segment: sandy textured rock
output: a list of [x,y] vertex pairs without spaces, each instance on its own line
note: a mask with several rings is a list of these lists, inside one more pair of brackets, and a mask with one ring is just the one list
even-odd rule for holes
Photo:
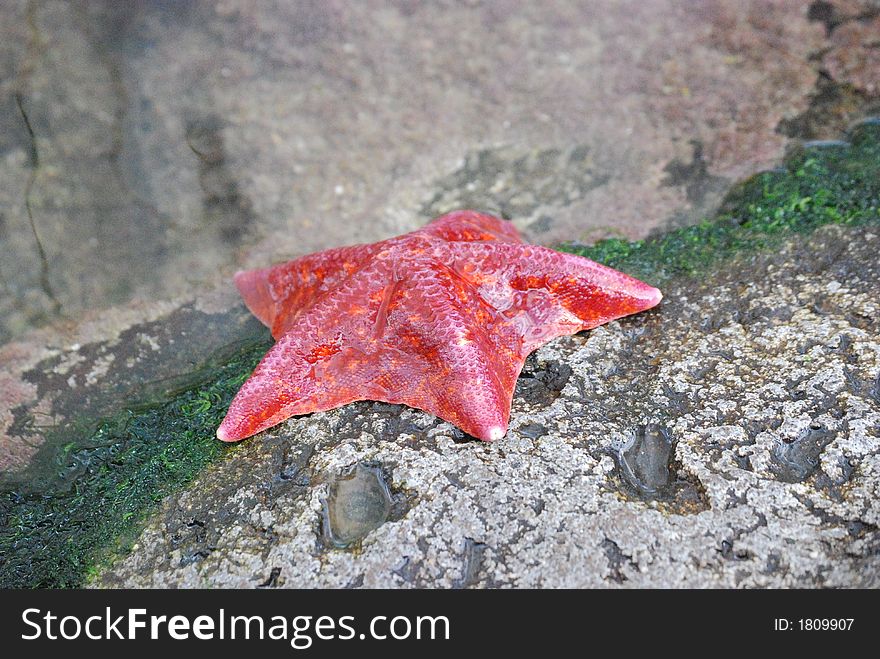
[[[492,445],[473,441],[426,414],[389,405],[362,403],[293,420],[249,442],[202,475],[190,489],[165,501],[131,551],[96,581],[99,586],[362,586],[366,587],[613,586],[880,586],[880,504],[880,269],[876,257],[880,242],[876,229],[826,228],[775,253],[728,262],[713,277],[671,285],[660,308],[539,349],[520,379],[508,436]],[[362,462],[380,470],[391,487],[389,519],[349,549],[333,548],[322,526],[324,503],[332,480]],[[663,478],[668,448],[668,479],[647,489],[631,478],[646,469]]]

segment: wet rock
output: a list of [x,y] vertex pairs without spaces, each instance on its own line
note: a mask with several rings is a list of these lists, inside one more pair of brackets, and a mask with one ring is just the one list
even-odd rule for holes
[[675,459],[675,441],[668,428],[655,424],[649,424],[636,428],[625,443],[612,451],[615,460],[623,494],[631,499],[648,502],[656,509],[675,514],[694,514],[707,509],[710,504],[703,486],[699,480],[684,474],[681,464]]
[[539,364],[533,355],[528,359],[518,380],[516,386],[515,397],[521,397],[531,404],[542,405],[548,405],[560,395],[572,373],[571,367],[564,363],[554,362]]
[[479,582],[479,578],[485,552],[487,548],[484,543],[476,541],[471,538],[465,538],[463,543],[464,547],[463,556],[464,562],[461,578],[454,582],[454,587],[459,588],[464,588],[475,585]]
[[[514,401],[510,433],[499,442],[456,441],[453,428],[413,409],[395,408],[401,421],[391,424],[389,406],[365,403],[289,420],[268,434],[243,443],[241,453],[219,463],[181,495],[167,499],[130,551],[94,581],[100,586],[256,586],[264,583],[274,567],[296,565],[296,571],[283,570],[276,585],[289,587],[694,586],[706,587],[877,586],[879,581],[875,459],[880,451],[880,411],[871,391],[880,368],[877,297],[880,273],[876,258],[880,235],[874,228],[829,227],[767,253],[740,257],[709,276],[668,285],[660,312],[612,323],[580,336],[559,339],[539,350],[533,366],[561,363],[572,368],[561,395],[540,406],[520,397]],[[322,518],[329,489],[315,474],[345,474],[356,463],[387,465],[391,492],[414,492],[392,518],[360,539],[357,551],[326,551]],[[272,490],[265,485],[279,469],[279,446],[313,443],[303,485]],[[612,453],[624,446],[621,457],[635,478],[629,494],[608,485],[620,477]],[[193,536],[174,547],[167,534],[169,518],[177,519]],[[644,419],[644,433],[633,434],[633,418]],[[211,532],[184,526],[194,516]],[[362,510],[383,511],[385,505],[369,503]],[[716,319],[710,327],[700,323],[708,314]],[[377,476],[366,478],[375,493]]]
[[281,576],[282,568],[278,567],[274,567],[271,571],[265,582],[256,587],[261,588],[276,588],[279,584],[279,577]]
[[809,140],[818,139],[833,139],[841,135],[852,122],[867,113],[876,113],[878,106],[849,84],[832,79],[828,74],[819,73],[814,91],[810,94],[808,107],[800,113],[783,118],[776,129],[783,135]]
[[530,423],[518,428],[517,431],[520,435],[532,439],[536,439],[546,434],[547,432],[547,428],[541,424],[535,423]]
[[670,467],[675,446],[668,429],[656,425],[640,426],[616,454],[618,465],[622,476],[626,483],[640,494],[652,498],[660,496],[671,486],[672,478]]
[[638,570],[638,566],[632,561],[632,557],[623,553],[617,543],[612,540],[606,538],[602,543],[602,547],[608,560],[609,572],[608,578],[615,583],[620,584],[628,580],[626,573],[626,568]]
[[324,524],[325,534],[330,543],[338,547],[346,547],[362,539],[369,533],[378,528],[388,519],[391,508],[391,496],[380,469],[359,463],[347,474],[334,479],[329,486],[329,493],[324,502]]
[[835,433],[825,428],[819,423],[812,423],[809,427],[803,430],[795,440],[780,440],[773,449],[774,470],[781,480],[792,483],[803,481],[819,468],[821,454],[823,449],[835,439]]
[[[76,335],[43,330],[24,341],[0,347],[0,380],[3,384],[3,408],[0,412],[0,483],[37,479],[41,468],[52,469],[55,462],[52,458],[69,441],[63,432],[54,433],[55,443],[50,440],[46,427],[57,429],[71,428],[84,419],[97,419],[117,409],[123,401],[137,399],[141,404],[166,398],[189,383],[198,381],[247,346],[269,345],[264,330],[242,305],[234,303],[231,292],[206,296],[204,308],[198,302],[158,303],[148,309],[99,315],[100,321],[81,325]],[[23,475],[37,450],[44,453],[37,471]],[[207,303],[211,297],[224,299],[220,310]],[[132,323],[132,317],[143,319]]]

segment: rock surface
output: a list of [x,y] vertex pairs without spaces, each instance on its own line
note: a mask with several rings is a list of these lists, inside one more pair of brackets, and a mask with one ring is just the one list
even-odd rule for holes
[[[613,234],[635,239],[669,222],[692,222],[714,206],[728,182],[776,162],[787,139],[775,127],[807,111],[818,72],[810,54],[830,45],[824,29],[801,0],[712,0],[694,8],[671,0],[577,3],[424,3],[407,1],[256,3],[239,0],[145,3],[5,0],[0,35],[0,239],[6,257],[0,263],[0,341],[22,334],[36,325],[137,299],[168,299],[231,274],[237,267],[255,266],[346,243],[369,242],[415,229],[431,216],[464,205],[509,214],[532,242],[589,241]],[[869,72],[844,59],[846,40],[836,51],[834,69],[870,85]]]
[[208,369],[220,363],[244,341],[251,340],[261,331],[262,325],[239,303],[237,294],[229,286],[226,291],[204,294],[193,299],[178,299],[90,314],[79,324],[43,329],[33,332],[25,339],[0,346],[0,484],[30,477],[24,472],[45,441],[48,431],[74,424],[83,419],[97,419],[134,400],[156,399],[193,379],[193,368]]
[[[878,229],[827,227],[772,254],[738,258],[705,280],[673,282],[660,308],[577,336],[551,342],[535,354],[520,380],[508,436],[493,444],[467,441],[450,426],[420,412],[365,402],[293,420],[251,441],[209,469],[183,494],[167,499],[127,556],[97,579],[100,586],[466,587],[645,586],[865,586],[880,586],[880,504],[880,274]],[[389,520],[345,549],[327,541],[322,511],[333,483],[361,463],[381,471],[391,491]]]

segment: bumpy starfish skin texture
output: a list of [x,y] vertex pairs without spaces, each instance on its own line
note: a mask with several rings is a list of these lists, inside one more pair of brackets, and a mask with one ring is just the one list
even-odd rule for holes
[[439,217],[420,230],[378,243],[327,250],[269,268],[239,272],[234,280],[248,308],[269,328],[276,342],[237,394],[216,434],[223,441],[240,441],[295,415],[327,410],[363,399],[405,404],[447,420],[472,436],[488,441],[500,439],[506,433],[516,380],[529,353],[555,337],[573,334],[655,306],[661,299],[660,291],[625,274],[577,256],[523,243],[511,223],[472,211],[458,211]]

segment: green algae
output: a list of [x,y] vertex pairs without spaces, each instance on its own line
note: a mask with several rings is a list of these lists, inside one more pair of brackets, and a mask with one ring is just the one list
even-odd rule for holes
[[[46,445],[61,447],[52,464],[57,471],[53,486],[0,489],[0,587],[74,587],[86,583],[114,556],[127,550],[160,498],[181,489],[213,461],[237,450],[216,440],[214,434],[231,399],[270,344],[266,339],[253,342],[219,365],[208,365],[185,385],[157,400],[125,409],[113,417],[74,429],[50,431],[70,435],[47,437]],[[589,257],[657,284],[677,276],[693,276],[734,254],[771,248],[784,238],[828,224],[853,225],[880,222],[880,121],[866,121],[852,130],[847,143],[814,143],[794,150],[779,169],[755,175],[734,189],[714,219],[638,242],[606,240],[592,246],[564,245],[561,249]]]
[[[74,587],[84,584],[110,557],[128,549],[145,517],[159,500],[190,482],[208,464],[236,448],[218,441],[214,435],[231,399],[270,345],[265,339],[245,345],[224,364],[193,375],[189,383],[167,393],[163,399],[137,405],[86,429],[69,429],[52,431],[71,434],[61,439],[60,450],[51,459],[57,472],[53,484],[42,482],[39,487],[8,488],[0,493],[0,587]],[[58,437],[47,437],[46,445],[58,442]]]
[[806,234],[825,224],[854,225],[880,222],[880,120],[867,120],[852,128],[848,142],[810,142],[792,150],[781,168],[754,175],[729,192],[717,215],[698,224],[634,242],[617,239],[603,240],[591,246],[565,244],[557,247],[562,251],[578,254],[626,272],[656,285],[676,276],[693,276],[718,262],[735,254],[769,249],[796,233]]

